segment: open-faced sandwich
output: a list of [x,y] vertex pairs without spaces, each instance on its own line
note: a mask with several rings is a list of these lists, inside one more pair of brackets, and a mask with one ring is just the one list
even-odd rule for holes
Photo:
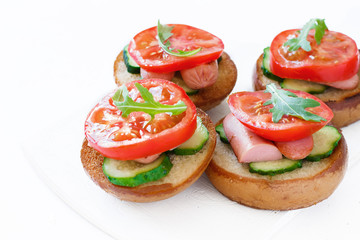
[[235,65],[227,53],[223,52],[224,45],[221,39],[208,32],[188,25],[176,24],[162,25],[159,21],[157,26],[145,30],[137,34],[124,48],[117,57],[114,64],[114,75],[116,83],[120,86],[125,83],[143,78],[159,78],[172,81],[182,87],[190,97],[196,106],[205,111],[221,103],[228,95],[232,90],[236,82],[237,76],[237,70]]
[[266,85],[266,91],[246,92],[240,92],[230,95],[228,102],[231,111],[216,128],[219,133],[221,141],[218,141],[213,158],[206,171],[207,176],[216,188],[227,197],[242,204],[255,208],[275,210],[286,210],[307,207],[322,201],[331,195],[341,181],[345,173],[347,162],[347,146],[344,138],[339,130],[328,124],[333,116],[331,109],[320,100],[312,95],[299,91],[278,89],[275,84]]
[[263,90],[267,84],[272,83],[287,89],[292,89],[304,91],[313,94],[324,102],[332,109],[334,116],[332,123],[338,127],[342,127],[352,123],[360,119],[360,107],[359,52],[357,46],[354,40],[347,36],[341,33],[328,30],[323,19],[312,19],[301,29],[295,29],[283,31],[274,38],[270,46],[264,49],[264,53],[258,58],[253,81],[255,90]]
[[92,180],[107,192],[123,200],[138,202],[150,202],[168,198],[185,189],[198,179],[205,170],[211,159],[216,143],[216,133],[213,125],[207,114],[193,104],[182,88],[169,81],[157,79],[145,79],[127,83],[104,97],[90,112],[85,122],[85,138],[81,151],[81,160],[84,168]]

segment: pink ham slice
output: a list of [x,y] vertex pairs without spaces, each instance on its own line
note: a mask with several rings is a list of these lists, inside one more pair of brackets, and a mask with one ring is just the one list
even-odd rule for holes
[[310,154],[313,148],[314,144],[312,135],[295,141],[279,142],[275,142],[275,144],[279,150],[285,157],[289,159],[296,160],[303,159]]
[[185,69],[180,71],[182,77],[187,86],[193,89],[199,89],[207,87],[213,85],[216,81],[218,77],[218,65],[216,60],[214,61],[206,64],[202,64],[195,67],[189,69]]
[[272,142],[263,138],[258,136],[248,129],[230,113],[231,114],[227,115],[223,121],[224,130],[227,137],[239,162],[243,163],[254,162],[266,161],[277,160],[282,159],[282,154]]
[[335,82],[331,82],[319,83],[322,84],[333,87],[338,89],[349,90],[356,88],[359,84],[359,78],[358,73],[351,78],[346,80]]
[[175,72],[164,73],[150,72],[145,70],[141,68],[140,70],[140,74],[143,79],[154,78],[162,79],[170,81],[172,80],[175,74]]

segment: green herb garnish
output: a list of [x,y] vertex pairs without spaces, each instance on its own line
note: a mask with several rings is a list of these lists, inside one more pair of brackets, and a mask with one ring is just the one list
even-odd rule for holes
[[177,49],[176,51],[178,52],[173,51],[176,49],[170,48],[171,44],[169,40],[169,39],[173,34],[171,32],[174,27],[175,26],[162,25],[159,20],[158,22],[157,31],[157,35],[159,44],[165,52],[171,55],[177,56],[180,57],[185,57],[193,55],[197,53],[201,50],[201,47],[191,51],[184,51]]
[[165,105],[155,101],[153,95],[149,91],[149,90],[138,83],[135,83],[136,88],[139,90],[141,96],[145,102],[141,103],[140,102],[136,102],[130,97],[126,86],[123,85],[117,90],[112,98],[113,102],[118,108],[118,109],[122,111],[122,116],[126,117],[132,112],[144,112],[149,114],[153,118],[156,114],[161,113],[168,113],[172,115],[178,115],[187,110],[186,104],[182,100],[173,105]]
[[269,92],[272,96],[270,100],[266,101],[263,105],[265,106],[268,105],[273,104],[273,108],[269,110],[272,114],[272,121],[275,123],[279,122],[283,115],[289,115],[297,117],[303,119],[307,121],[311,121],[316,122],[325,121],[327,120],[317,115],[305,110],[306,108],[311,107],[316,107],[320,106],[320,103],[313,99],[307,99],[299,97],[293,93],[282,89],[278,89],[275,84],[271,83],[266,86],[265,92]]
[[315,29],[315,39],[318,45],[319,45],[324,34],[326,29],[328,29],[325,23],[325,19],[311,19],[310,21],[306,23],[302,29],[300,31],[299,37],[290,39],[284,43],[284,46],[289,46],[289,50],[291,51],[295,51],[299,49],[300,47],[306,51],[310,51],[311,49],[310,43],[311,42],[307,41],[307,37],[311,29]]

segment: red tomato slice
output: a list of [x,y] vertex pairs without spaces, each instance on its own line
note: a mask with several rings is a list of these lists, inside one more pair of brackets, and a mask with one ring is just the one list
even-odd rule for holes
[[290,38],[297,37],[299,34],[298,29],[293,29],[282,32],[274,38],[270,48],[270,69],[274,75],[284,78],[288,78],[299,79],[317,82],[334,82],[348,79],[352,77],[358,72],[359,66],[359,58],[357,45],[353,39],[341,33],[330,31],[326,31],[319,45],[316,42],[314,36],[314,30],[311,30],[307,38],[311,45],[311,49],[308,53],[301,48],[295,51],[288,51],[289,47],[282,45]]
[[298,96],[304,98],[311,98],[319,102],[321,106],[305,109],[324,118],[328,121],[315,122],[307,121],[291,116],[284,115],[277,124],[272,121],[272,114],[269,110],[274,106],[272,104],[265,106],[262,105],[271,98],[271,94],[262,91],[252,92],[243,92],[235,93],[229,96],[228,103],[231,111],[236,118],[255,133],[260,136],[273,141],[292,141],[307,137],[320,129],[325,125],[333,118],[333,114],[330,108],[317,98],[307,93],[298,91],[290,90]]
[[187,110],[179,115],[171,116],[166,113],[156,114],[152,120],[149,114],[142,112],[132,112],[125,118],[121,116],[121,112],[113,103],[112,97],[115,92],[113,92],[104,97],[91,111],[88,116],[85,123],[85,135],[90,145],[104,156],[120,160],[132,160],[164,152],[176,147],[191,137],[195,131],[196,127],[196,108],[183,89],[171,82],[165,80],[155,79],[147,79],[131,82],[126,85],[129,92],[129,96],[135,101],[143,101],[139,92],[133,83],[137,82],[147,88],[153,95],[155,100],[163,104],[172,105],[181,100],[187,105]]
[[172,48],[178,50],[189,51],[194,50],[200,47],[203,49],[194,55],[186,57],[179,57],[167,54],[159,45],[157,38],[157,27],[152,27],[137,34],[132,40],[129,45],[129,53],[141,68],[153,72],[171,72],[194,67],[201,64],[213,61],[219,58],[223,51],[224,45],[221,39],[205,31],[191,26],[178,24],[169,24],[169,26],[174,26],[172,31],[173,35],[169,39]]

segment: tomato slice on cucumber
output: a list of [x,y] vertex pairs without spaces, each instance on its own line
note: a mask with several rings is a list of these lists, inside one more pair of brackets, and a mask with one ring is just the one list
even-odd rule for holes
[[277,124],[272,121],[272,114],[269,110],[274,106],[271,104],[266,106],[262,105],[271,98],[271,94],[262,91],[252,92],[241,92],[235,93],[229,96],[228,103],[231,111],[236,118],[255,133],[260,136],[273,141],[293,141],[301,139],[311,135],[323,127],[333,118],[333,114],[330,108],[317,98],[307,93],[293,90],[288,90],[294,93],[299,97],[304,98],[310,98],[319,102],[321,106],[305,109],[326,119],[326,121],[316,122],[308,121],[295,117],[287,115],[283,116]]
[[311,46],[311,50],[307,52],[301,48],[295,51],[288,51],[289,46],[284,46],[284,43],[290,38],[297,37],[299,34],[299,29],[293,29],[284,31],[277,35],[273,40],[270,47],[270,69],[272,73],[280,77],[285,78],[299,79],[317,82],[333,82],[350,79],[352,77],[358,72],[359,66],[359,55],[357,46],[354,40],[347,36],[341,33],[327,30],[318,46],[314,37],[315,31],[311,30],[307,38]]
[[157,27],[153,27],[145,30],[137,34],[131,41],[129,45],[129,53],[141,68],[153,72],[163,72],[161,73],[171,72],[194,67],[198,65],[216,60],[220,57],[224,49],[224,45],[221,39],[210,33],[200,29],[191,26],[179,24],[168,24],[174,27],[171,33],[174,34],[168,39],[172,45],[169,47],[177,50],[188,51],[194,50],[201,47],[201,51],[191,56],[183,57],[174,56],[167,53],[160,47],[157,38]]
[[147,88],[154,98],[154,100],[163,104],[172,105],[177,103],[181,100],[187,105],[186,111],[178,115],[171,115],[167,113],[162,113],[156,114],[153,119],[149,114],[142,112],[132,112],[126,117],[122,117],[122,113],[114,104],[112,98],[115,92],[106,95],[90,112],[85,122],[85,135],[90,145],[104,156],[110,158],[121,160],[132,160],[141,158],[164,152],[176,147],[191,137],[195,131],[196,127],[196,108],[182,88],[171,82],[165,80],[155,79],[144,79],[126,84],[130,97],[135,101],[141,102],[143,100],[138,90],[134,84],[136,82]]

